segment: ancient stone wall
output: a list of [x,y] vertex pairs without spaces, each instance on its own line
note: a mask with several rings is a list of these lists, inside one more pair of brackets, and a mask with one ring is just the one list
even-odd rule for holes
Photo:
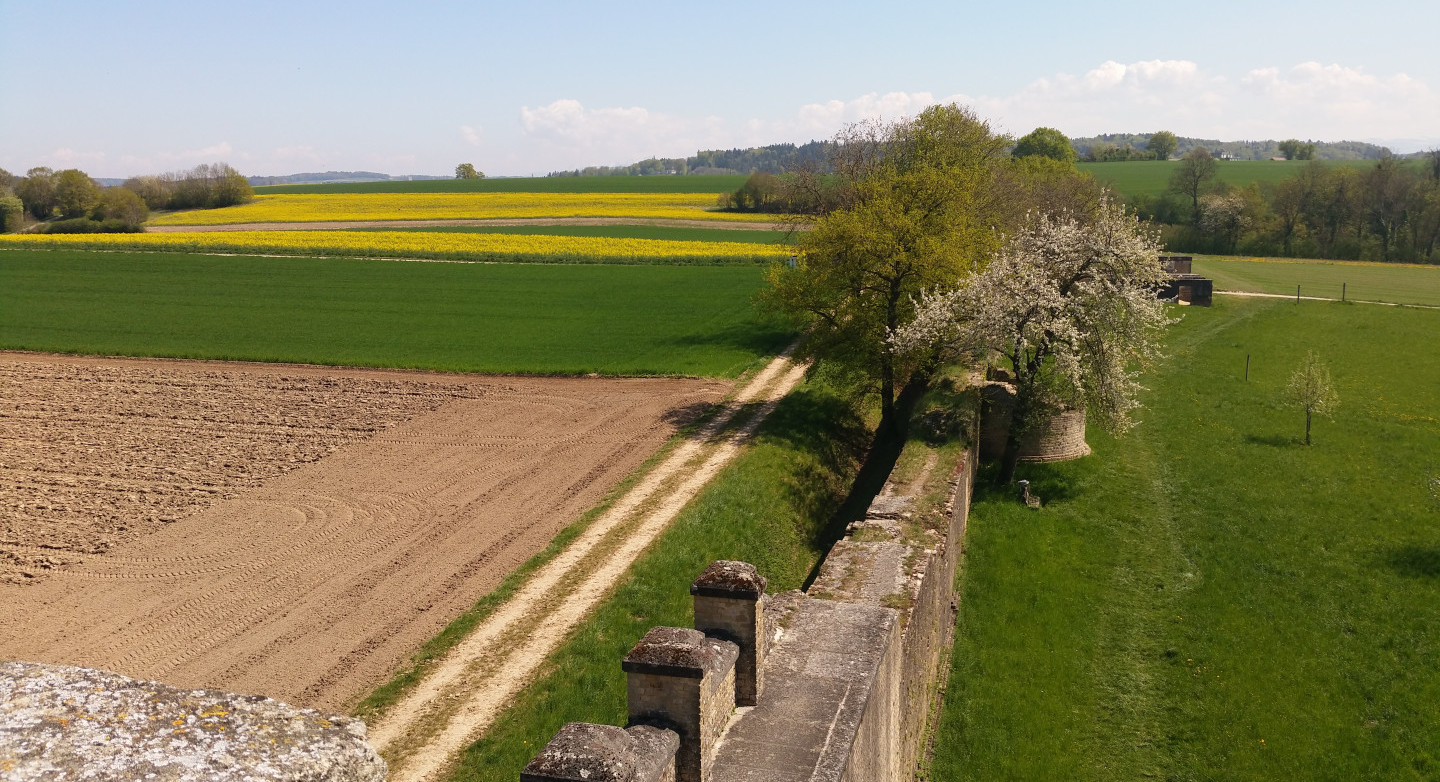
[[619,728],[568,724],[521,774],[524,781],[606,779],[654,782],[672,777],[683,782],[875,782],[912,779],[923,754],[953,633],[956,607],[954,580],[966,526],[978,452],[973,445],[953,468],[940,529],[915,523],[916,499],[887,489],[828,555],[808,592],[765,596],[763,578],[745,563],[714,562],[692,586],[697,630],[657,627],[638,643],[623,663],[629,679],[631,727],[649,726],[665,739],[637,742]]
[[[1055,416],[1022,439],[1020,445],[1020,462],[1052,462],[1080,458],[1092,452],[1085,440],[1086,417],[1083,410],[1068,410]],[[980,457],[988,460],[1002,458],[1009,429],[1009,410],[1014,403],[1014,388],[1005,382],[990,382],[981,389],[988,410],[982,419],[981,430]]]

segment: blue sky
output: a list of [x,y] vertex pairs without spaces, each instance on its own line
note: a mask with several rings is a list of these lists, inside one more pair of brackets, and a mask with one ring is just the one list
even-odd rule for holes
[[965,102],[1001,129],[1018,135],[1045,124],[1072,135],[1169,129],[1181,136],[1380,140],[1403,152],[1440,145],[1440,59],[1433,41],[1440,26],[1440,2],[1316,2],[1170,4],[734,2],[720,4],[535,2],[401,3],[363,2],[71,2],[60,4],[0,0],[0,167],[18,173],[32,166],[79,167],[95,176],[121,177],[225,160],[245,173],[267,175],[320,170],[445,174],[464,161],[494,175],[543,174],[551,170],[692,154],[695,150],[827,138],[845,123],[869,116],[899,117],[936,102]]

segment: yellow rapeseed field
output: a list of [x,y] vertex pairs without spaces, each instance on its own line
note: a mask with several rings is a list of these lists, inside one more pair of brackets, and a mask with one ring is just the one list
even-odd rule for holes
[[657,193],[364,193],[360,194],[300,194],[258,195],[252,203],[219,209],[187,211],[158,216],[150,222],[157,225],[208,225],[246,223],[393,220],[609,217],[628,218],[694,219],[728,221],[774,220],[772,216],[706,211],[715,206],[716,196],[707,194]]
[[601,261],[621,262],[680,261],[766,261],[783,253],[778,247],[738,242],[707,242],[591,237],[404,231],[237,231],[117,234],[22,234],[0,235],[0,247],[303,255],[450,259],[457,260],[498,260],[574,262]]

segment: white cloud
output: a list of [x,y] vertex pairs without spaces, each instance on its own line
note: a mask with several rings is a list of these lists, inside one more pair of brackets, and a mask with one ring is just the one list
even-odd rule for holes
[[482,145],[481,128],[467,125],[460,126],[461,137],[469,144],[478,147]]
[[61,167],[72,168],[84,164],[104,163],[107,155],[102,151],[79,151],[65,147],[54,150],[49,157],[51,167]]
[[1166,128],[1181,135],[1230,139],[1302,137],[1332,140],[1433,135],[1440,124],[1440,97],[1426,83],[1401,73],[1381,78],[1350,67],[1305,62],[1286,69],[1271,67],[1254,69],[1237,79],[1207,70],[1195,62],[1179,60],[1122,63],[1108,61],[1083,74],[1062,74],[1035,80],[1012,95],[946,98],[967,104],[1013,133],[1024,133],[1042,124],[1059,128],[1072,136],[1109,132],[1143,132]]
[[[541,166],[550,169],[633,162],[649,157],[686,156],[698,150],[829,138],[848,123],[869,119],[896,119],[914,115],[931,104],[955,102],[972,108],[998,130],[1020,135],[1040,126],[1055,127],[1072,136],[1168,129],[1179,135],[1230,140],[1295,137],[1328,140],[1377,140],[1403,152],[1440,144],[1440,95],[1427,83],[1402,73],[1380,77],[1352,67],[1307,62],[1288,67],[1262,67],[1230,75],[1189,60],[1151,60],[1123,63],[1109,59],[1088,70],[1040,77],[1009,94],[956,94],[940,97],[929,91],[877,92],[801,104],[788,115],[741,120],[674,115],[639,106],[590,108],[573,99],[560,99],[539,107],[519,109],[523,143],[506,149],[496,168]],[[478,145],[479,130],[461,126],[464,139]]]
[[735,143],[735,130],[717,117],[684,117],[652,111],[643,107],[609,107],[590,109],[574,99],[561,99],[537,108],[522,107],[520,113],[521,127],[526,137],[542,146],[555,167],[627,163],[650,157],[675,157],[691,155],[698,149]]

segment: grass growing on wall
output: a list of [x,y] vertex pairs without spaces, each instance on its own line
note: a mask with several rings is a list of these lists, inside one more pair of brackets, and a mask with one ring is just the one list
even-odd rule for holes
[[[1016,503],[1013,491],[980,490],[972,511],[960,622],[932,778],[938,780],[1063,779],[1434,779],[1440,771],[1440,633],[1433,618],[1440,601],[1440,514],[1426,483],[1440,471],[1440,366],[1427,346],[1440,328],[1440,312],[1362,305],[1219,299],[1213,309],[1190,308],[1169,337],[1169,360],[1150,379],[1144,423],[1122,442],[1091,431],[1094,456],[1070,463],[1022,468],[1046,506],[1033,512]],[[1303,446],[1304,412],[1280,406],[1278,394],[1308,348],[1328,362],[1342,403],[1334,421],[1317,421],[1314,447]],[[1250,381],[1243,380],[1245,354],[1252,355]]]

